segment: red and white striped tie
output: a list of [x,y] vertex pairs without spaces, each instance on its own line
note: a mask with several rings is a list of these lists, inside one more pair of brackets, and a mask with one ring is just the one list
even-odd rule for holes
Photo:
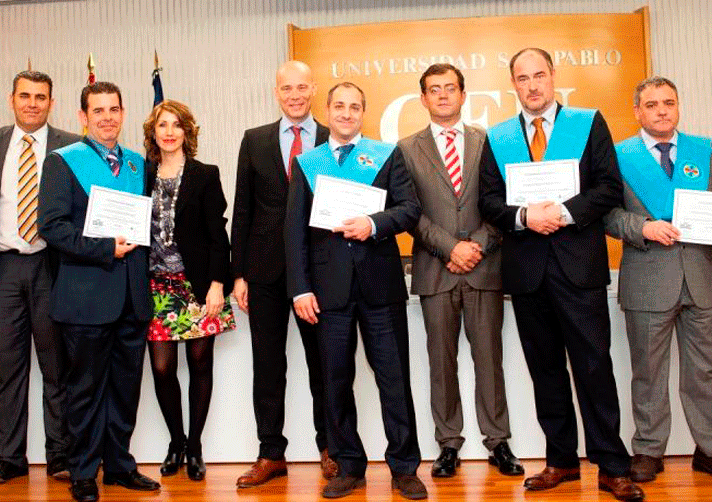
[[456,195],[459,196],[460,194],[462,179],[462,174],[459,155],[458,154],[455,145],[455,139],[457,132],[455,129],[448,129],[443,132],[446,134],[446,140],[445,157],[444,162],[452,183]]

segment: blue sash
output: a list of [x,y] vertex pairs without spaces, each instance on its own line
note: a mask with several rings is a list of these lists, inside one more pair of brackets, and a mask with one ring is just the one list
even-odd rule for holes
[[139,154],[122,147],[123,155],[121,168],[118,176],[114,177],[108,164],[91,146],[81,141],[55,151],[65,160],[88,196],[93,185],[94,185],[140,195],[144,195],[144,160]]
[[348,180],[364,184],[371,185],[385,162],[389,158],[395,147],[394,145],[373,140],[366,138],[362,138],[344,161],[343,165],[339,165],[330,148],[328,142],[324,143],[312,150],[296,157],[313,193],[315,188],[317,175],[324,175]]
[[647,149],[641,137],[637,135],[629,138],[617,144],[616,149],[621,175],[654,219],[671,221],[673,212],[674,190],[679,189],[708,190],[710,174],[709,170],[712,153],[712,145],[710,139],[678,133],[677,156],[671,180],[664,170]]
[[[556,117],[554,125],[543,160],[551,160],[580,159],[587,144],[596,110],[590,109],[563,107]],[[510,119],[494,126],[487,132],[492,150],[503,178],[505,178],[505,164],[530,162],[531,158],[526,139],[520,121],[518,114]]]

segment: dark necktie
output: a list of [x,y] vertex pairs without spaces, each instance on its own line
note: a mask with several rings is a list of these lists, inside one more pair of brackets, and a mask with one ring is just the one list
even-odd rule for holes
[[109,162],[110,168],[114,177],[118,177],[120,170],[120,165],[118,157],[116,153],[112,149],[107,155],[107,161]]
[[287,174],[288,180],[291,180],[291,169],[293,158],[302,153],[302,147],[301,132],[302,128],[299,126],[293,126],[289,129],[291,129],[294,135],[294,137],[290,151],[288,164],[287,169]]
[[670,151],[673,144],[663,142],[662,143],[658,143],[654,146],[660,151],[661,155],[660,164],[663,169],[669,178],[670,178],[671,180],[674,166],[670,158]]
[[339,165],[343,165],[343,164],[345,160],[353,149],[355,145],[350,143],[349,144],[343,145],[339,147],[338,148],[339,151],[338,162]]

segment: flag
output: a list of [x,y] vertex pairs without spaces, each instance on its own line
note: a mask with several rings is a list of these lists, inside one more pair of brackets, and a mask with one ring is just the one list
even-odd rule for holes
[[28,55],[27,67],[27,71],[32,71],[32,65],[30,57]]
[[163,70],[159,66],[158,56],[156,51],[154,51],[154,69],[152,75],[152,83],[154,90],[154,100],[153,107],[160,103],[164,100],[163,93],[162,85],[160,77],[160,70]]
[[91,84],[95,83],[96,79],[94,72],[95,66],[92,53],[90,53],[87,65],[88,71],[89,71],[88,75],[87,84]]

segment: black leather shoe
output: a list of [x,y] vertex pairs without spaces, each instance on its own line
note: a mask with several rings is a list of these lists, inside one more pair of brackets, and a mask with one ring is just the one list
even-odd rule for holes
[[456,472],[456,468],[460,465],[460,460],[458,456],[458,452],[455,448],[449,447],[444,447],[439,456],[432,464],[431,473],[432,477],[440,477],[445,478],[454,476]]
[[694,471],[704,472],[708,474],[712,474],[712,457],[707,455],[697,446],[694,452],[692,463],[692,467]]
[[516,476],[524,474],[524,468],[519,460],[511,451],[506,441],[503,441],[494,448],[488,459],[490,465],[496,466],[502,475]]
[[206,471],[206,467],[202,457],[203,456],[197,455],[188,454],[186,460],[186,466],[187,474],[190,479],[194,481],[202,481],[205,477]]
[[0,461],[0,484],[4,483],[9,480],[17,477],[24,476],[28,474],[28,467],[21,467],[6,461]]
[[168,476],[175,475],[183,464],[184,462],[186,445],[185,439],[180,442],[177,448],[173,442],[169,445],[168,453],[160,468],[160,472],[162,476]]
[[73,480],[70,489],[72,497],[78,502],[93,502],[97,501],[99,497],[98,488],[95,479],[85,479],[81,480]]
[[56,479],[69,479],[68,461],[65,456],[58,456],[51,460],[47,465],[46,469],[47,475],[55,478]]
[[141,474],[136,469],[130,472],[112,473],[104,472],[103,483],[106,485],[119,485],[129,489],[143,491],[155,491],[160,489],[160,484],[150,478]]

